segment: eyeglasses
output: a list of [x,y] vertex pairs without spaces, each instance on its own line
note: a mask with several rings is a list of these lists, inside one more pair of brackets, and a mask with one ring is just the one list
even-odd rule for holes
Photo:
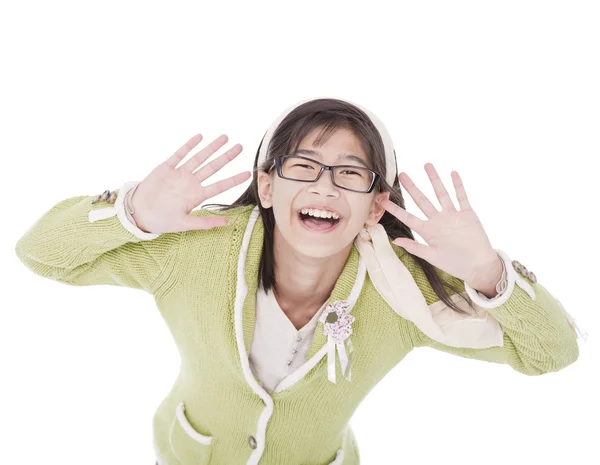
[[335,186],[351,191],[365,193],[369,193],[373,190],[376,180],[380,177],[379,173],[369,169],[352,165],[337,165],[331,166],[323,164],[310,158],[297,155],[278,155],[274,157],[278,175],[282,178],[303,182],[313,182],[319,179],[324,170],[330,170],[332,182]]

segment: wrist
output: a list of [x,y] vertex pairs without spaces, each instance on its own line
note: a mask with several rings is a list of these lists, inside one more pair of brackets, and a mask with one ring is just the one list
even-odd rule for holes
[[146,233],[151,233],[147,229],[141,226],[135,218],[134,213],[135,215],[135,208],[134,201],[133,197],[137,189],[139,182],[130,190],[125,194],[124,198],[124,202],[125,212],[127,217],[129,221],[142,231]]
[[468,283],[472,288],[490,298],[492,298],[504,291],[504,283],[506,276],[506,271],[504,262],[500,256],[494,251],[494,258],[484,267],[478,273],[474,273],[477,278]]

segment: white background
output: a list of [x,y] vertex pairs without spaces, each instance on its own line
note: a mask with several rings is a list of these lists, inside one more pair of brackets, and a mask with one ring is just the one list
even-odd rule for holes
[[[231,140],[212,159],[240,141],[244,152],[209,181],[251,169],[260,138],[279,113],[299,99],[326,96],[350,99],[370,109],[386,124],[395,144],[399,165],[438,206],[423,165],[432,161],[452,195],[451,170],[457,170],[492,243],[526,265],[590,334],[576,363],[559,372],[530,378],[506,366],[461,358],[426,348],[415,350],[375,388],[357,410],[351,422],[359,442],[362,464],[530,464],[599,463],[598,298],[598,175],[600,148],[600,17],[597,1],[517,1],[495,2],[222,2],[14,2],[0,11],[3,187],[1,355],[0,440],[3,464],[154,464],[150,419],[175,379],[180,361],[174,343],[149,293],[111,286],[73,287],[37,277],[14,254],[14,244],[33,222],[62,199],[116,189],[128,180],[140,180],[197,132],[206,137],[200,148],[224,132]],[[206,202],[231,203],[249,186],[247,182]],[[406,210],[426,219],[406,192]]]

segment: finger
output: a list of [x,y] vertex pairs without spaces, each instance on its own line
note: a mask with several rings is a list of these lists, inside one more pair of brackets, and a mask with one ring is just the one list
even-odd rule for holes
[[472,209],[469,201],[463,184],[460,176],[457,171],[452,171],[451,175],[456,192],[457,199],[459,203],[461,210]]
[[201,134],[197,134],[191,138],[170,157],[166,160],[166,164],[174,168],[178,165],[177,164],[204,138]]
[[196,171],[192,174],[197,177],[202,181],[206,179],[214,174],[226,164],[228,163],[240,154],[242,150],[241,144],[237,144],[222,155]]
[[191,173],[196,169],[207,159],[226,143],[228,141],[228,137],[224,134],[222,134],[205,147],[202,150],[195,154],[188,160],[177,169],[183,169]]
[[396,245],[402,247],[408,252],[413,255],[415,255],[427,261],[432,264],[434,263],[434,251],[432,247],[427,245],[421,244],[416,241],[409,238],[398,238],[392,241]]
[[202,196],[204,199],[212,197],[218,194],[234,187],[250,178],[252,174],[248,171],[241,173],[222,180],[207,186],[202,186]]
[[419,235],[423,236],[422,232],[424,228],[425,222],[419,218],[413,215],[395,203],[387,199],[383,198],[380,203],[384,208],[406,225],[412,230],[416,231]]
[[432,163],[426,163],[424,166],[430,180],[432,184],[437,197],[443,210],[456,210],[456,209],[442,181]]
[[408,175],[407,173],[401,172],[398,177],[400,181],[405,188],[409,193],[417,205],[429,219],[434,216],[438,213],[438,211],[425,195],[421,192]]

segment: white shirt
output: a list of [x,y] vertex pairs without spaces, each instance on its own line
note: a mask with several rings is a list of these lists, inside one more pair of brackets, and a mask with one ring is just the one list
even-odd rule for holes
[[280,307],[272,291],[265,293],[262,289],[258,289],[256,297],[256,322],[249,357],[249,365],[254,374],[261,382],[265,390],[270,393],[275,389],[279,382],[292,373],[306,361],[306,355],[310,347],[318,320],[326,306],[327,301],[323,305],[305,326],[298,330]]

